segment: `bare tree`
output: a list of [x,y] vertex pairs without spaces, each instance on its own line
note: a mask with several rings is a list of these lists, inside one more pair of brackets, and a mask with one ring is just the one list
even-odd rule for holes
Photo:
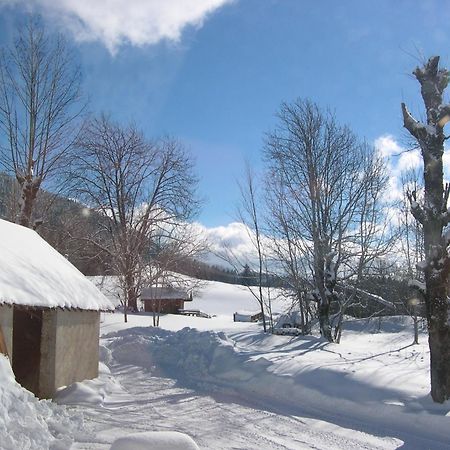
[[372,310],[383,311],[388,305],[391,309],[391,303],[367,291],[367,280],[377,275],[379,263],[383,260],[383,266],[389,263],[385,260],[398,238],[398,234],[391,223],[391,218],[386,211],[387,203],[383,200],[388,179],[384,160],[371,148],[363,143],[362,150],[362,165],[360,171],[360,178],[363,189],[354,210],[354,226],[350,226],[344,240],[344,247],[341,251],[341,271],[338,288],[339,292],[336,298],[337,310],[333,317],[335,342],[340,342],[343,324],[343,319],[349,307],[370,305]]
[[[342,291],[336,290],[338,276],[349,278],[357,273],[354,268],[359,266],[360,272],[380,253],[382,246],[378,225],[365,223],[378,215],[378,199],[375,194],[382,184],[380,161],[376,159],[374,149],[359,143],[349,128],[338,125],[332,113],[321,111],[318,106],[309,101],[298,100],[290,104],[283,104],[278,115],[280,125],[267,137],[266,156],[270,165],[270,179],[271,203],[277,207],[274,220],[278,230],[283,231],[284,237],[289,236],[288,243],[292,246],[287,248],[291,265],[293,250],[303,258],[296,260],[306,272],[301,277],[310,284],[310,293],[317,301],[321,335],[333,342],[331,315],[331,303],[342,304]],[[378,242],[378,251],[374,252],[374,245]],[[365,234],[364,239],[361,234],[361,226]]]
[[283,186],[278,186],[278,189],[270,189],[268,201],[269,208],[268,219],[268,225],[272,239],[271,242],[271,249],[280,271],[283,277],[284,285],[282,289],[284,297],[290,298],[292,302],[291,309],[300,311],[300,327],[302,334],[309,334],[311,331],[312,321],[317,312],[313,305],[312,297],[308,294],[314,289],[313,284],[308,277],[308,262],[305,256],[307,250],[302,239],[297,235],[293,220],[294,213],[294,209],[287,204]]
[[421,223],[416,221],[411,212],[409,197],[412,192],[419,202],[423,202],[423,178],[417,170],[408,170],[401,174],[402,191],[403,197],[399,206],[400,217],[399,224],[402,237],[401,244],[402,252],[405,258],[407,275],[410,279],[416,279],[423,278],[423,272],[417,269],[417,264],[425,258],[423,238],[423,228]]
[[2,50],[0,57],[0,128],[5,138],[1,143],[1,159],[6,169],[16,177],[21,189],[18,223],[27,227],[37,225],[38,221],[33,224],[32,219],[36,198],[43,183],[60,169],[78,131],[77,121],[82,111],[80,87],[81,76],[79,67],[75,64],[73,55],[68,49],[63,38],[59,35],[53,38],[48,35],[39,19],[31,18],[19,32],[13,48]]
[[256,272],[257,276],[257,284],[256,288],[250,284],[246,285],[258,303],[262,316],[263,330],[267,333],[266,314],[266,306],[271,317],[270,292],[267,296],[263,291],[263,279],[268,272],[267,253],[263,240],[264,238],[261,227],[261,207],[258,203],[258,194],[254,174],[248,162],[246,162],[245,169],[244,182],[239,184],[241,196],[241,203],[238,209],[238,215],[241,222],[245,224],[250,239],[257,256],[257,268]]
[[92,120],[87,126],[78,144],[79,150],[73,166],[77,181],[76,193],[85,204],[101,213],[107,220],[100,224],[95,234],[89,238],[85,239],[97,246],[108,258],[112,273],[118,275],[122,286],[124,309],[131,308],[136,311],[140,289],[147,276],[146,271],[151,261],[152,248],[155,244],[155,237],[163,235],[169,238],[174,227],[183,227],[196,211],[198,204],[195,198],[196,179],[193,173],[193,164],[189,156],[177,141],[167,139],[159,142],[149,143],[134,126],[122,127],[103,116],[99,119]]
[[[142,286],[158,289],[158,287],[168,287],[177,289],[192,293],[202,288],[202,280],[186,276],[179,273],[180,268],[192,263],[193,260],[203,254],[209,249],[206,241],[200,230],[193,226],[180,223],[174,224],[166,224],[162,233],[155,234],[152,238],[150,261],[150,266],[143,272],[142,281]],[[159,326],[159,321],[162,305],[160,300],[153,300],[152,304],[153,318],[153,326]]]
[[450,186],[443,183],[443,160],[445,135],[444,126],[450,119],[450,104],[443,104],[443,94],[448,84],[449,76],[448,70],[439,67],[439,56],[433,56],[421,67],[417,67],[413,74],[421,86],[421,93],[426,112],[426,122],[420,122],[413,117],[403,102],[402,104],[403,120],[404,126],[419,145],[424,163],[424,200],[420,203],[415,191],[409,192],[409,199],[413,216],[423,226],[425,261],[419,265],[424,270],[425,286],[424,292],[429,338],[431,382],[431,395],[434,401],[441,403],[450,398],[450,307],[448,297],[448,281],[450,269],[450,258],[448,254],[449,234],[443,232],[450,221],[450,212],[447,208]]
[[399,231],[401,238],[400,243],[406,266],[406,277],[410,290],[410,294],[404,300],[405,307],[408,314],[412,317],[414,325],[414,344],[419,344],[419,319],[424,316],[424,272],[418,269],[418,265],[425,257],[423,235],[423,228],[420,222],[416,221],[411,212],[408,196],[413,192],[415,197],[419,202],[423,202],[423,181],[418,171],[410,169],[401,174],[401,180],[403,188],[403,197],[400,204],[399,219]]

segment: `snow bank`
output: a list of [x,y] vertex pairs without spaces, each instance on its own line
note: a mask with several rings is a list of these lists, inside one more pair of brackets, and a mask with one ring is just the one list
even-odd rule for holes
[[[261,339],[273,340],[278,338],[278,345],[262,352],[242,348],[223,333],[203,332],[186,328],[175,333],[155,328],[131,328],[108,336],[113,358],[120,363],[138,366],[151,370],[156,367],[161,368],[169,376],[188,386],[216,392],[232,393],[258,401],[265,400],[274,405],[287,405],[294,410],[300,407],[301,415],[308,414],[351,428],[363,422],[371,429],[390,429],[403,439],[415,432],[414,423],[419,413],[422,430],[421,435],[434,440],[448,443],[449,418],[445,417],[448,407],[433,404],[427,395],[423,397],[412,395],[402,381],[404,377],[417,376],[417,368],[413,366],[403,373],[405,366],[387,368],[391,361],[400,355],[394,351],[391,356],[389,349],[378,362],[375,355],[365,358],[358,358],[358,371],[355,371],[355,362],[351,354],[347,360],[341,353],[346,349],[343,345],[334,347],[311,336],[295,340],[286,345],[298,345],[299,357],[294,356],[296,349],[290,348],[290,355],[287,359],[280,351],[279,339],[290,339],[285,337],[259,335],[257,345],[262,349],[266,344]],[[381,385],[378,381],[386,380],[386,375],[395,379]],[[412,363],[408,356],[404,364]]]
[[[123,388],[111,374],[109,368],[100,361],[99,368],[99,376],[94,379],[81,382],[76,382],[67,387],[59,389],[54,399],[55,403],[69,405],[95,405],[100,406],[104,404],[105,399],[111,396],[124,393]],[[100,356],[104,361],[108,362],[107,351],[101,346]]]
[[111,450],[190,450],[199,450],[199,448],[191,438],[185,434],[177,432],[143,432],[116,439],[111,447]]
[[69,416],[65,409],[46,400],[40,401],[16,382],[9,361],[0,353],[0,449],[5,450],[44,450],[48,449],[61,450],[70,448],[75,431],[82,426],[83,422],[81,416]]

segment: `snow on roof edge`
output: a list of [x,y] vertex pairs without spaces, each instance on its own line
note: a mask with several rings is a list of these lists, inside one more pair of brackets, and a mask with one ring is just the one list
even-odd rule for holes
[[74,266],[33,230],[4,220],[0,219],[0,292],[0,305],[14,305],[27,307],[75,310],[107,311],[113,310],[114,306],[109,299]]

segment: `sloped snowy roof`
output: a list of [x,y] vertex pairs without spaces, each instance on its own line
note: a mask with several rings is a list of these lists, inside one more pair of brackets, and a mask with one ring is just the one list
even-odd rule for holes
[[141,301],[150,300],[160,299],[171,300],[175,300],[182,299],[186,301],[190,300],[189,294],[181,290],[169,287],[152,287],[148,288],[143,288],[141,294]]
[[61,308],[95,310],[110,310],[114,308],[111,302],[64,257],[52,247],[33,230],[2,220],[0,220],[0,304],[12,304],[37,307]]
[[113,305],[117,307],[121,304],[122,292],[120,281],[118,276],[105,275],[105,276],[99,275],[101,276],[87,276],[86,278],[92,283],[110,300]]

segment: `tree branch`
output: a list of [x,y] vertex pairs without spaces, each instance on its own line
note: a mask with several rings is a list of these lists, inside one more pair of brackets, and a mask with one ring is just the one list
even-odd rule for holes
[[417,139],[420,140],[424,139],[427,135],[427,130],[425,125],[414,118],[406,107],[405,103],[401,103],[402,111],[403,116],[404,126],[410,133],[413,136]]
[[440,105],[438,112],[437,120],[437,124],[443,129],[446,124],[446,123],[450,121],[450,104]]
[[418,204],[417,199],[416,191],[412,191],[407,191],[407,196],[410,203],[411,208],[411,212],[413,216],[417,221],[423,225],[425,221],[426,217],[426,215],[424,209]]

